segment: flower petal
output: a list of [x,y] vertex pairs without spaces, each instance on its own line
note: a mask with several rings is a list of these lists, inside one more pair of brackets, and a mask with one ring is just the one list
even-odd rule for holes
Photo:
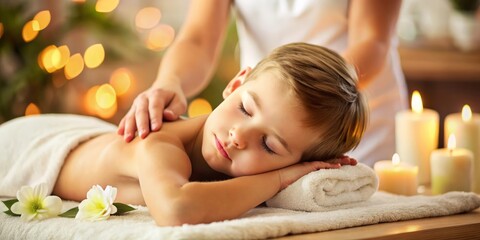
[[4,201],[0,201],[0,211],[3,212],[8,211],[8,207],[2,202]]
[[22,186],[20,190],[18,191],[17,192],[17,198],[19,201],[20,202],[27,202],[34,198],[33,188],[29,186]]
[[39,197],[44,198],[48,195],[48,188],[46,184],[45,183],[41,183],[33,188],[33,192],[35,196]]
[[57,196],[47,196],[43,201],[44,209],[46,209],[49,216],[56,216],[60,214],[62,209],[62,200]]

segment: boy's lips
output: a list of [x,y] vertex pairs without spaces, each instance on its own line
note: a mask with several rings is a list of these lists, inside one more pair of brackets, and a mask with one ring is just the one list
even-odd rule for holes
[[231,159],[226,151],[223,147],[221,142],[220,141],[216,136],[217,135],[214,135],[215,139],[215,143],[218,151],[219,151],[222,156],[230,160],[231,160]]

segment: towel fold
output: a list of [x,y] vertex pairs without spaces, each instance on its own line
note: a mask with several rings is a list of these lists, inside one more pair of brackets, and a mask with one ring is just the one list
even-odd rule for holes
[[116,126],[96,118],[78,115],[60,114],[45,114],[18,118],[0,125],[0,145],[3,148],[0,155],[0,196],[9,197],[14,197],[19,189],[25,185],[33,186],[42,183],[46,183],[48,188],[48,192],[51,193],[61,168],[68,153],[81,142],[107,132],[111,132],[116,130]]
[[367,200],[375,193],[378,187],[378,180],[374,171],[365,164],[360,163],[355,166],[343,166],[338,169],[323,169],[307,174],[283,190],[266,202],[267,206],[294,210],[307,211],[328,211],[352,207],[351,205]]

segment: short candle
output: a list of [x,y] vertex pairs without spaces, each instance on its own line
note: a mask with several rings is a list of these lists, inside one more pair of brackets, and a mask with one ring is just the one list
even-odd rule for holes
[[473,168],[473,183],[472,190],[477,193],[480,193],[480,114],[473,114],[471,109],[469,105],[464,105],[462,109],[461,113],[457,113],[449,114],[445,119],[445,146],[448,142],[448,137],[450,134],[454,134],[456,139],[456,146],[460,148],[465,148],[472,151],[474,159]]
[[402,195],[415,195],[417,191],[418,182],[417,181],[418,167],[409,164],[404,162],[400,162],[400,158],[398,154],[394,154],[391,160],[384,160],[376,162],[374,166],[374,169],[379,179],[379,190]]
[[431,161],[431,171],[432,183],[431,188],[432,194],[442,194],[451,191],[471,191],[473,170],[473,154],[470,150],[462,148],[456,148],[455,144],[455,135],[451,134],[449,137],[448,148],[434,150],[431,154],[430,163]]

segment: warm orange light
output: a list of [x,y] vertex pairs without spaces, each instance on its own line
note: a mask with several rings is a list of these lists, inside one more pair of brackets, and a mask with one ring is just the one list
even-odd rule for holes
[[81,74],[84,68],[84,62],[82,57],[81,54],[77,53],[77,54],[72,55],[65,66],[64,70],[65,76],[69,80],[74,78]]
[[162,50],[170,45],[174,39],[175,35],[175,30],[170,26],[165,24],[161,24],[150,31],[150,35],[149,33],[147,40],[146,38],[146,44],[149,49],[157,51]]
[[60,69],[65,66],[69,59],[70,55],[70,51],[68,47],[69,46],[63,45],[57,48],[57,53],[55,53],[59,55],[55,56],[59,58],[58,59],[52,62],[54,66],[57,70]]
[[150,29],[157,25],[159,22],[161,18],[161,12],[158,8],[152,7],[146,7],[138,11],[135,17],[135,23],[136,27],[144,29]]
[[46,10],[45,10],[37,13],[33,19],[34,23],[35,22],[33,30],[38,31],[45,29],[49,24],[51,20],[51,16],[50,11]]
[[4,26],[2,22],[0,22],[0,38],[2,38],[4,30]]
[[472,117],[472,113],[471,109],[469,105],[464,105],[462,109],[462,120],[466,122],[471,121]]
[[130,88],[132,83],[133,77],[131,73],[128,69],[124,68],[119,68],[113,72],[109,81],[115,90],[117,96],[121,96],[126,93],[127,93]]
[[45,70],[49,73],[51,73],[57,70],[57,69],[54,64],[59,64],[61,54],[57,47],[54,45],[49,45],[39,54],[39,58],[38,62],[41,68]]
[[422,113],[423,111],[423,105],[421,96],[419,92],[415,90],[412,95],[411,105],[413,112],[418,113]]
[[188,113],[189,117],[194,117],[202,115],[211,113],[212,112],[212,108],[210,104],[207,100],[201,98],[197,98],[191,102],[188,108]]
[[26,108],[25,112],[25,116],[36,115],[40,114],[41,113],[40,110],[37,105],[33,103],[29,103],[27,107]]
[[96,115],[97,110],[96,97],[96,93],[98,89],[101,86],[96,85],[88,89],[84,97],[84,102],[83,100],[84,105],[83,105],[86,112],[90,115]]
[[450,150],[452,150],[456,148],[456,139],[454,134],[450,134],[448,139],[447,148]]
[[22,30],[22,36],[25,42],[29,42],[33,40],[38,35],[38,31],[35,31],[33,27],[34,21],[28,21],[24,26]]
[[95,68],[102,64],[104,60],[105,56],[105,52],[102,44],[94,44],[86,49],[84,56],[85,61],[85,65],[89,68]]
[[95,8],[97,12],[102,12],[104,13],[111,12],[118,6],[119,2],[119,0],[98,0],[96,4]]
[[104,119],[108,119],[114,116],[117,111],[117,102],[115,102],[112,106],[106,109],[104,108],[97,108],[96,111],[96,115]]
[[107,109],[111,108],[116,102],[116,93],[114,88],[109,84],[102,84],[98,89],[95,96],[96,100],[96,103],[100,108]]

